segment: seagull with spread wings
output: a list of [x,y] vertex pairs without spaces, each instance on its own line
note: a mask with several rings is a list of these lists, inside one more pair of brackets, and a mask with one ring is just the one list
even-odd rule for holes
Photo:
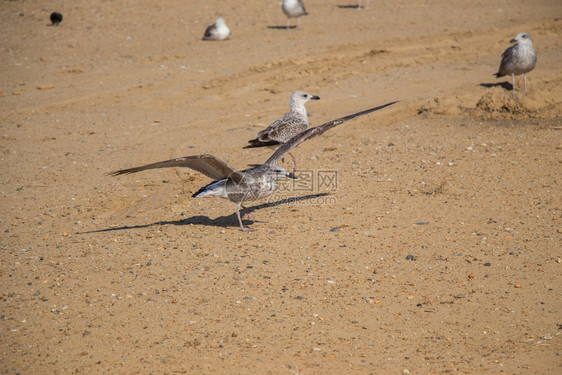
[[243,226],[240,214],[240,206],[247,213],[244,203],[254,201],[271,195],[277,188],[281,179],[288,178],[296,178],[296,176],[277,164],[292,149],[308,139],[322,134],[328,130],[347,121],[381,109],[396,103],[395,101],[334,120],[328,122],[322,125],[311,128],[295,136],[276,150],[266,162],[256,167],[240,171],[234,168],[225,162],[209,154],[187,156],[137,167],[112,172],[108,175],[115,176],[134,173],[150,169],[173,167],[187,167],[199,172],[215,180],[195,193],[191,197],[216,196],[236,202],[236,213],[241,230],[245,231],[252,230]]

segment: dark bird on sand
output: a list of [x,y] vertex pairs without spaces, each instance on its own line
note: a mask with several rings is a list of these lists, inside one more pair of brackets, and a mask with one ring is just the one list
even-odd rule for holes
[[56,12],[52,12],[50,15],[50,20],[52,24],[52,26],[58,26],[61,21],[62,23],[63,17],[64,16],[60,13]]

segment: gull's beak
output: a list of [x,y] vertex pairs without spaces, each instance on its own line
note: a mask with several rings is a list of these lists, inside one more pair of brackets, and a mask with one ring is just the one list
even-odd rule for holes
[[313,96],[312,95],[311,100],[320,100],[320,97],[318,96]]
[[509,43],[514,43],[519,42],[515,39],[513,39],[509,41],[511,42]]
[[289,172],[287,175],[287,177],[294,179],[298,179],[298,177],[292,173]]

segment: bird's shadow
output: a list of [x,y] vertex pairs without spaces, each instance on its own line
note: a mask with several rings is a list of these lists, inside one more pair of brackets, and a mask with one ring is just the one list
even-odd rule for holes
[[[154,223],[127,226],[129,225],[82,232],[78,232],[77,234],[84,234],[119,231],[130,229],[140,229],[154,226],[171,225],[176,225],[180,226],[189,225],[196,225],[220,227],[225,228],[237,226],[238,220],[235,213],[232,214],[218,217],[215,219],[210,219],[209,217],[200,215],[193,216],[185,219],[177,220],[152,222]],[[254,211],[284,204],[297,203],[311,199],[322,197],[330,195],[330,193],[321,193],[317,194],[311,194],[303,196],[278,200],[274,202],[268,202],[246,208],[250,213]],[[256,220],[242,220],[245,222],[255,223]]]
[[506,90],[511,91],[513,88],[512,84],[506,81],[502,82],[488,83],[481,83],[480,86],[483,87],[488,88],[497,87],[501,87],[505,89]]
[[268,29],[287,30],[290,29],[295,29],[298,27],[295,25],[291,25],[289,26],[267,26]]
[[343,9],[358,9],[360,8],[359,5],[355,4],[356,5],[351,4],[353,5],[338,5],[338,8]]

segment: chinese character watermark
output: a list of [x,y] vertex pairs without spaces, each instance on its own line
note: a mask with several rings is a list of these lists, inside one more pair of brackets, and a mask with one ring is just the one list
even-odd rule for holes
[[[329,193],[337,191],[338,185],[338,172],[335,170],[298,170],[293,173],[299,178],[280,180],[276,192],[267,200],[271,202],[284,201],[289,204],[313,204],[317,205],[336,204],[336,198]],[[310,196],[300,197],[295,197],[292,193],[301,193],[308,192]]]

